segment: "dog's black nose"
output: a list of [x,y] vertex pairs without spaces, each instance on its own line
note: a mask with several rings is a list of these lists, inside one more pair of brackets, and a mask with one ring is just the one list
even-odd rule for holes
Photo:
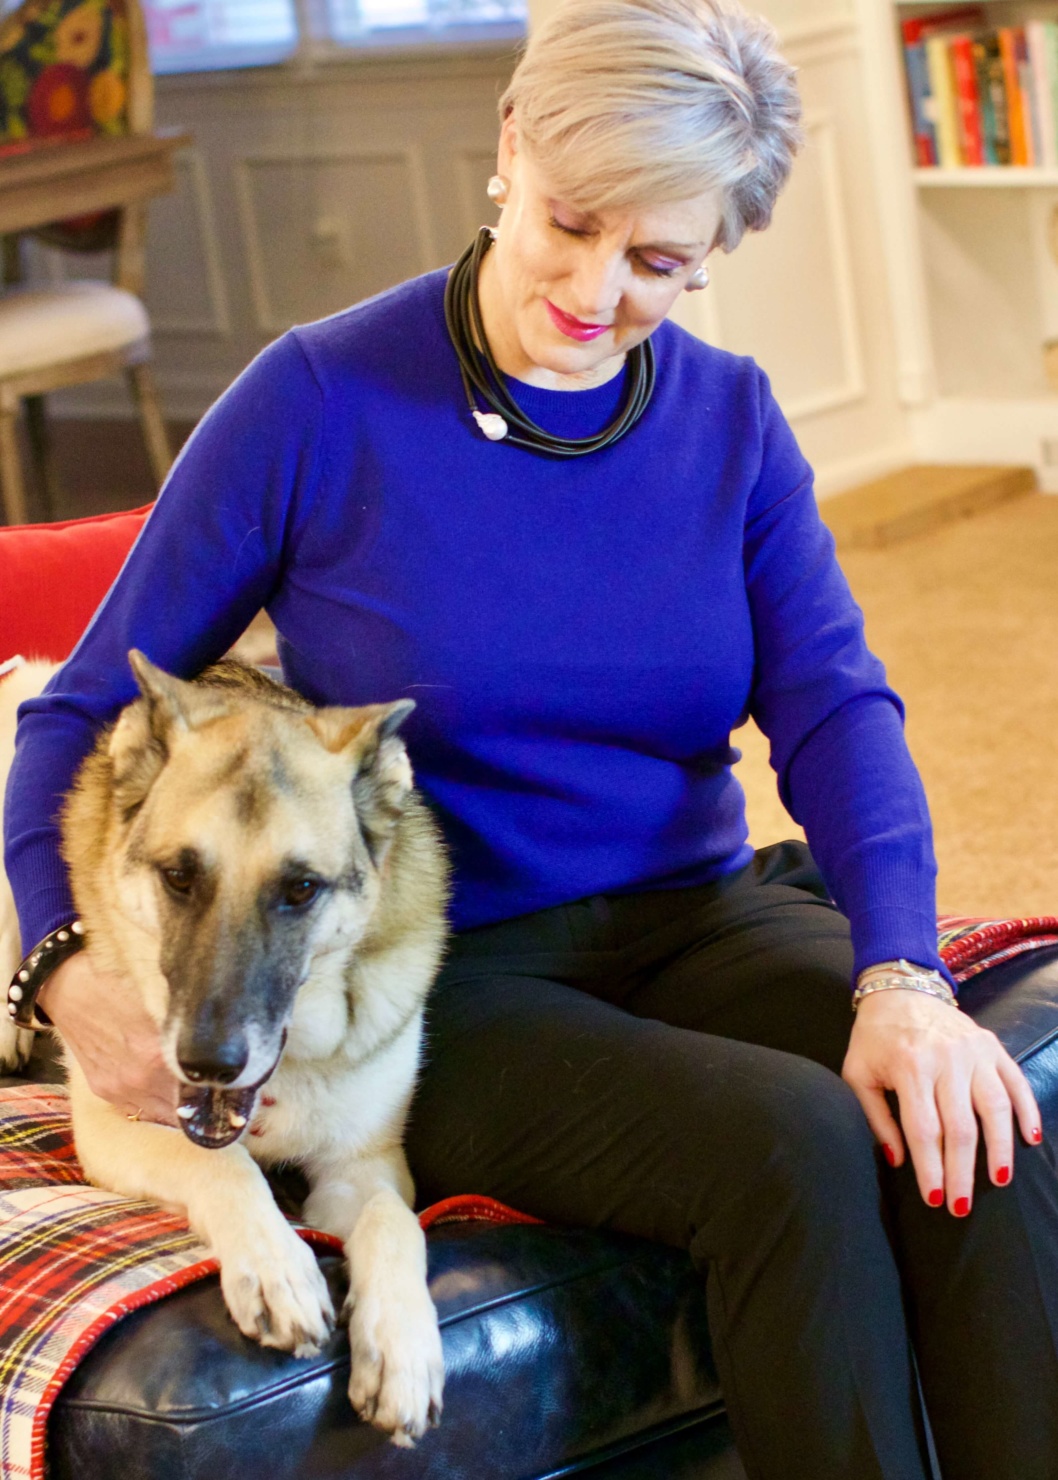
[[228,1044],[212,1045],[209,1050],[178,1055],[178,1060],[181,1071],[188,1081],[195,1083],[209,1081],[224,1085],[234,1083],[246,1066],[248,1055],[246,1045],[240,1041]]

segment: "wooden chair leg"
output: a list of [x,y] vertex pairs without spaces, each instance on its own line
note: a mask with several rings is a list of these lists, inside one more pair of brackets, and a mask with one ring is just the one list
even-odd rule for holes
[[127,367],[126,374],[140,418],[142,430],[155,480],[160,488],[171,467],[173,461],[166,429],[155,387],[152,373],[149,364],[143,363]]
[[15,408],[0,407],[0,487],[6,520],[9,525],[25,524],[27,520],[26,502],[17,434],[17,412]]
[[61,490],[54,463],[52,441],[46,415],[44,395],[32,395],[24,398],[27,426],[43,519],[51,520],[61,503]]

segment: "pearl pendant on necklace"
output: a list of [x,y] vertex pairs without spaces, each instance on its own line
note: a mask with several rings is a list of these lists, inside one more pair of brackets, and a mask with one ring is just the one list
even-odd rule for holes
[[498,441],[504,439],[508,434],[509,429],[507,421],[500,415],[496,413],[483,413],[478,410],[474,410],[473,415],[483,435],[490,441]]

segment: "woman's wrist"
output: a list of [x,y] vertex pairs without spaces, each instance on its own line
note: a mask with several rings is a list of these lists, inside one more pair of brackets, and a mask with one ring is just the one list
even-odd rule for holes
[[876,964],[864,969],[857,977],[852,1000],[853,1012],[857,1011],[862,1001],[867,997],[879,992],[895,990],[912,990],[935,998],[957,1008],[958,1004],[952,988],[939,971],[914,964],[904,959]]
[[53,1023],[43,1010],[41,995],[56,969],[85,946],[83,926],[80,920],[71,920],[50,933],[26,956],[17,969],[8,988],[7,1001],[9,1016],[17,1027],[38,1030],[51,1027]]

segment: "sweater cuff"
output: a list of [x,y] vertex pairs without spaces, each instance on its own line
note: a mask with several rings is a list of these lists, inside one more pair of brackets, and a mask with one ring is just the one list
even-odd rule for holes
[[932,902],[935,896],[934,872],[931,866],[927,873],[905,857],[865,859],[862,874],[846,883],[842,905],[850,921],[854,951],[854,976],[868,967],[888,961],[904,959],[927,968],[938,970],[955,990],[956,983],[939,955],[936,913]]
[[870,966],[903,959],[926,968],[938,970],[955,991],[958,987],[938,952],[936,921],[913,910],[872,910],[851,923],[854,947],[854,976],[858,978],[859,974]]
[[77,913],[63,863],[50,848],[39,844],[23,852],[18,865],[19,892],[16,900],[21,934],[23,955],[28,954],[39,942],[76,917]]

